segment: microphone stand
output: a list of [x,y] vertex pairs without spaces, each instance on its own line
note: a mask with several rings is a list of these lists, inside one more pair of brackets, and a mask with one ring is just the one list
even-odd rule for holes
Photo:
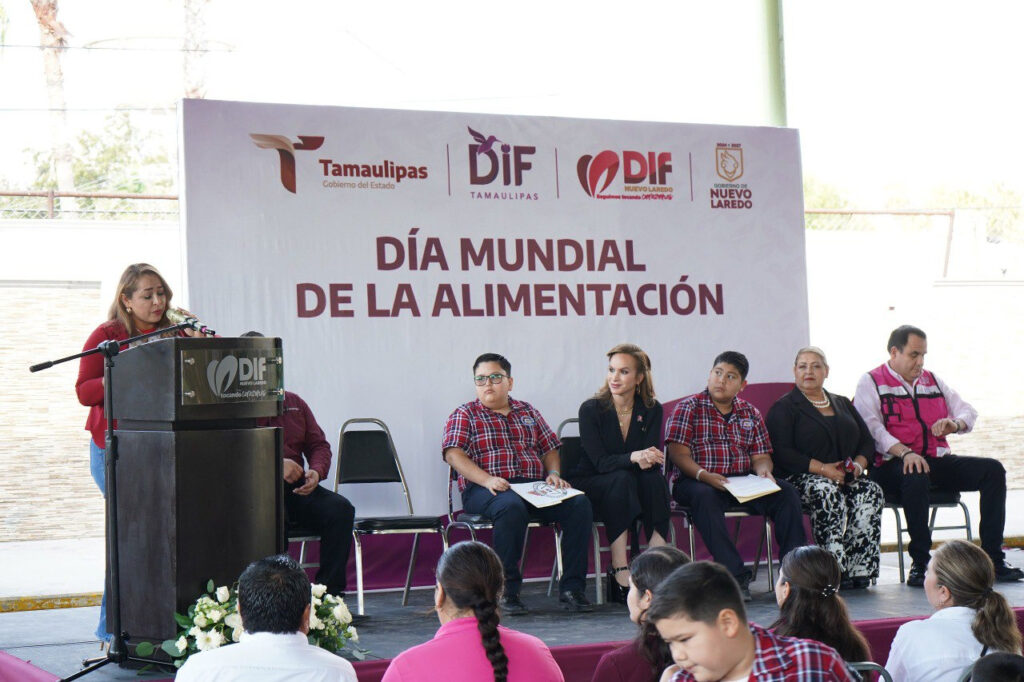
[[122,347],[153,336],[165,334],[192,327],[189,321],[119,341],[109,340],[102,342],[95,348],[56,360],[37,364],[29,368],[32,373],[58,364],[101,352],[105,356],[104,373],[104,411],[106,418],[105,454],[106,526],[106,551],[110,582],[107,617],[112,636],[109,647],[104,656],[83,660],[83,669],[61,680],[65,682],[79,678],[110,663],[121,664],[128,661],[171,667],[169,662],[129,655],[126,644],[131,635],[122,631],[121,625],[116,473],[117,459],[117,439],[114,433],[113,398],[113,377],[114,359],[120,352]]

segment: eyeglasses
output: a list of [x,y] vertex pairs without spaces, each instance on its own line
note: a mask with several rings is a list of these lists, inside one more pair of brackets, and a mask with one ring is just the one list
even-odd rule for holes
[[478,386],[485,386],[488,382],[491,384],[499,384],[508,376],[504,374],[496,373],[495,374],[474,376],[474,383]]

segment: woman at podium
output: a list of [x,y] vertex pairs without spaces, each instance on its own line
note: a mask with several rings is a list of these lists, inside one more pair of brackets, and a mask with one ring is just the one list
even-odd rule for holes
[[[122,274],[106,321],[97,327],[86,340],[83,350],[93,349],[106,340],[124,340],[137,335],[172,326],[166,315],[173,295],[171,289],[156,268],[146,263],[137,263],[128,266]],[[105,433],[107,425],[104,413],[104,358],[102,353],[95,353],[81,358],[76,387],[77,397],[82,405],[90,408],[85,428],[91,434],[90,447],[90,473],[105,497]],[[106,617],[106,590],[104,590],[99,623],[96,634],[101,641],[109,641],[111,635],[107,632]],[[181,335],[193,336],[196,332],[186,329]]]

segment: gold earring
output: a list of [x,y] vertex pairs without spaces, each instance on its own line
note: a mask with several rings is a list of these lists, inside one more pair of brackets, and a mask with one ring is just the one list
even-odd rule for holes
[[125,309],[126,313],[130,315],[132,314],[131,308],[126,306]]

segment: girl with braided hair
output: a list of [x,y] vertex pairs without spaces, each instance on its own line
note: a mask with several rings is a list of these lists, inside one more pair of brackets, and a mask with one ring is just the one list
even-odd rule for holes
[[470,540],[452,545],[441,557],[436,568],[435,607],[441,626],[432,640],[403,652],[393,659],[381,682],[398,682],[427,679],[445,680],[449,682],[475,682],[492,679],[496,682],[561,682],[564,678],[548,647],[538,638],[501,626],[498,609],[504,586],[504,570],[496,553],[489,546]]
[[925,574],[924,589],[929,602],[936,611],[927,619],[907,622],[900,627],[892,643],[886,667],[896,682],[940,682],[957,680],[965,667],[988,653],[997,652],[1021,654],[1022,638],[1013,612],[1004,596],[994,590],[995,568],[989,556],[978,546],[963,540],[952,540],[943,544],[931,557]]
[[852,625],[845,602],[838,594],[842,575],[838,561],[828,550],[817,546],[804,546],[793,550],[785,556],[781,564],[775,592],[781,613],[772,628],[777,635],[815,640],[832,647],[847,662],[871,661],[871,653],[865,637]]

